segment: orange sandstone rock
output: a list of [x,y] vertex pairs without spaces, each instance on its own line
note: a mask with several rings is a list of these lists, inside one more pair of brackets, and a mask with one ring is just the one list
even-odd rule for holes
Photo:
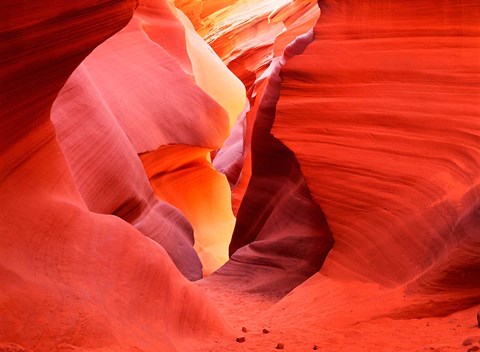
[[[155,350],[184,351],[189,342],[207,334],[218,334],[225,330],[224,324],[196,287],[189,283],[177,270],[162,247],[116,216],[93,213],[88,209],[77,188],[69,167],[59,146],[49,116],[53,101],[70,74],[92,49],[127,24],[132,14],[133,1],[96,1],[84,0],[75,2],[58,2],[6,1],[0,5],[6,27],[5,38],[1,43],[2,61],[2,90],[0,96],[2,110],[0,147],[0,339],[2,346],[20,346],[25,350],[53,351],[68,346],[78,349],[110,351]],[[177,304],[179,296],[190,302],[188,308]]]
[[[473,254],[479,243],[478,210],[480,193],[480,112],[478,102],[478,87],[472,84],[479,76],[479,62],[471,59],[480,54],[476,22],[480,9],[475,1],[442,3],[442,12],[437,12],[437,3],[433,1],[419,3],[386,1],[379,3],[324,1],[322,5],[322,15],[315,29],[315,41],[302,54],[291,59],[281,71],[282,86],[273,131],[296,155],[314,198],[324,211],[336,242],[322,272],[330,276],[357,278],[389,286],[408,283],[424,274],[422,286],[434,285],[431,289],[471,287],[480,273],[480,261]],[[470,274],[462,278],[453,273],[464,270]]]

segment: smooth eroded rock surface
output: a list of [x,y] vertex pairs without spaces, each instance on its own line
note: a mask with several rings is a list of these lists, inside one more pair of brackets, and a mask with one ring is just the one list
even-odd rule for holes
[[[0,178],[0,339],[2,347],[20,350],[49,351],[70,349],[106,351],[157,350],[183,351],[194,341],[199,342],[206,336],[204,328],[213,336],[225,331],[224,323],[199,290],[179,273],[162,247],[116,216],[92,213],[87,207],[77,188],[70,169],[58,144],[49,114],[53,101],[70,74],[92,49],[127,24],[132,15],[133,1],[89,1],[44,3],[7,1],[0,5],[7,26],[1,46],[3,66],[1,98],[3,113],[1,121]],[[180,297],[189,302],[188,306],[176,304]]]

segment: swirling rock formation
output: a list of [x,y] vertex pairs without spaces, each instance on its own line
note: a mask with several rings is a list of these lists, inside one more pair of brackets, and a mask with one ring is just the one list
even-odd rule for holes
[[77,186],[89,210],[98,213],[115,215],[132,224],[141,232],[163,246],[182,273],[193,281],[202,277],[202,267],[197,255],[193,248],[194,240],[192,227],[180,212],[169,204],[156,199],[144,171],[143,166],[130,142],[96,87],[83,63],[71,76],[55,101],[52,111],[52,120],[55,125],[58,140],[71,170]]
[[[84,1],[74,2],[37,3],[31,1],[3,2],[0,6],[7,29],[2,31],[2,91],[0,96],[2,104],[0,163],[0,283],[0,339],[3,348],[22,350],[47,351],[71,349],[113,351],[154,350],[185,351],[190,341],[201,335],[223,332],[223,322],[206,302],[204,296],[177,271],[165,251],[156,243],[118,217],[94,213],[88,210],[79,192],[57,141],[49,115],[53,101],[70,74],[93,48],[126,25],[132,15],[133,2],[128,1]],[[175,304],[180,296],[189,302],[187,315],[187,306]]]
[[292,43],[281,58],[273,62],[270,75],[263,89],[256,116],[251,145],[252,163],[252,175],[247,189],[237,214],[237,221],[230,246],[231,260],[209,280],[235,281],[237,287],[252,292],[261,292],[276,296],[281,296],[318,271],[321,267],[333,243],[332,237],[322,211],[313,200],[293,153],[270,133],[275,120],[276,106],[280,93],[281,82],[278,75],[282,67],[289,58],[302,52],[313,39],[313,33],[309,32]]
[[[319,10],[316,1],[293,0],[271,1],[246,0],[216,1],[206,0],[192,1],[175,0],[175,5],[187,15],[196,30],[212,47],[229,68],[240,78],[247,88],[247,96],[251,105],[255,110],[256,89],[267,76],[263,74],[274,58],[280,57],[285,47],[299,35],[304,33],[313,27],[318,18]],[[232,189],[232,209],[236,215],[251,175],[251,165],[250,146],[252,130],[256,115],[256,111],[245,110],[245,119],[240,119],[236,125],[227,142],[216,156],[213,163],[217,169],[226,174]]]
[[209,275],[228,260],[228,247],[235,222],[231,209],[230,194],[230,189],[225,177],[214,169],[206,157],[210,151],[204,148],[181,145],[169,145],[161,147],[153,152],[142,154],[141,159],[144,165],[146,172],[157,195],[182,211],[195,229],[195,248],[203,263],[203,274]]
[[[186,0],[171,0],[44,2],[7,0],[1,3],[0,81],[0,351],[266,351],[282,345],[286,350],[425,351],[463,351],[479,347],[477,320],[480,298],[480,111],[479,107],[480,7],[477,0],[422,1],[320,0],[321,17],[314,1]],[[200,256],[209,277],[190,283],[201,276]],[[224,63],[243,80],[246,90]],[[217,56],[202,38],[206,38],[221,57]]]
[[249,90],[256,80],[269,65],[272,59],[281,55],[286,45],[294,40],[296,36],[304,33],[314,25],[318,17],[319,11],[316,1],[308,0],[271,0],[267,1],[247,0],[237,0],[219,1],[205,0],[192,2],[180,0],[174,2],[191,20],[198,32],[228,66],[242,81]]
[[[200,265],[193,250],[181,250],[189,245],[189,226],[175,210],[155,199],[144,183],[144,171],[137,170],[135,179],[124,177],[127,167],[139,169],[132,152],[154,155],[148,157],[147,174],[153,177],[152,169],[173,181],[160,187],[152,178],[157,197],[180,206],[181,211],[193,225],[195,236],[195,246],[204,265],[204,274],[210,273],[226,261],[228,245],[235,221],[229,202],[229,190],[224,197],[211,197],[212,189],[229,189],[226,178],[214,170],[207,161],[210,152],[221,147],[235,121],[245,104],[245,89],[239,80],[232,74],[192,28],[187,19],[166,0],[144,1],[139,2],[133,17],[126,27],[102,44],[84,60],[61,93],[53,116],[59,115],[60,141],[76,177],[81,185],[80,190],[87,193],[87,202],[92,210],[120,215],[116,208],[132,208],[136,215],[131,215],[133,224],[145,234],[161,243],[171,255],[178,267],[191,278],[199,278]],[[109,149],[113,152],[121,143],[129,155],[109,166],[100,159],[96,159],[97,170],[86,164],[87,152],[93,157],[93,148]],[[67,115],[76,113],[79,109],[83,112],[75,115],[78,124],[83,120],[81,115],[98,115],[97,121],[83,127],[85,134],[76,133],[75,140],[71,140],[71,132],[78,129]],[[95,129],[99,134],[101,129],[117,130],[115,137],[110,130],[111,140],[95,141],[87,136],[95,124],[100,125]],[[92,191],[96,202],[116,198],[107,206],[92,206]],[[155,216],[178,218],[177,225],[166,231],[176,220],[164,222]],[[169,148],[169,156],[156,150],[175,143],[180,148]],[[161,156],[178,160],[175,170],[166,166],[169,162]],[[189,168],[191,154],[200,161],[195,169]],[[179,179],[183,192],[188,191],[192,198],[183,197],[177,186]],[[127,183],[130,188],[127,192],[119,193],[119,186],[125,188]],[[85,147],[83,153],[76,146],[79,142]],[[214,73],[216,78],[215,83],[210,79]],[[107,181],[116,185],[104,186]],[[199,156],[197,146],[203,151]],[[200,176],[203,182],[195,182]]]

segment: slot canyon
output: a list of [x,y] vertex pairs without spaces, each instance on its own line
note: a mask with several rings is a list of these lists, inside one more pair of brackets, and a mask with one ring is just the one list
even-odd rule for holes
[[1,0],[0,45],[0,352],[233,352],[237,351],[426,352],[480,351],[480,2],[476,0],[36,0]]

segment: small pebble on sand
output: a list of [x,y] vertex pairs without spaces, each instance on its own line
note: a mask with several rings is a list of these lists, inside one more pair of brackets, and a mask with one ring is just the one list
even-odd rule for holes
[[284,344],[279,342],[276,347],[276,349],[284,349]]
[[472,352],[479,351],[480,349],[480,347],[478,346],[474,346],[470,347],[467,351],[468,352]]
[[263,331],[262,329],[263,334],[268,334],[270,331],[269,330],[264,328]]
[[319,349],[317,345],[314,345],[313,348],[313,350],[318,350]]
[[241,343],[245,342],[245,337],[237,337],[236,340],[237,342]]
[[468,338],[464,340],[463,343],[464,346],[468,346],[472,344],[473,342],[471,338]]
[[241,331],[243,332],[247,332],[248,331],[246,327],[242,327]]

